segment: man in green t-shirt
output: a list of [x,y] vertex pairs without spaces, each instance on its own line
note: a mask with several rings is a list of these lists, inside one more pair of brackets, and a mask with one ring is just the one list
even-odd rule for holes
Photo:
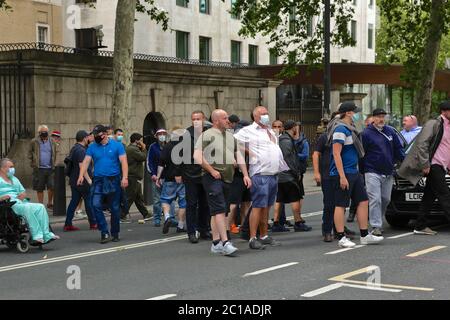
[[244,158],[237,148],[237,142],[231,133],[226,130],[230,127],[227,111],[216,109],[211,116],[213,127],[201,134],[195,146],[194,157],[195,162],[201,165],[203,169],[202,178],[202,183],[206,192],[211,216],[211,226],[213,238],[213,243],[211,247],[211,252],[227,255],[231,255],[237,251],[228,238],[227,234],[226,219],[226,214],[229,208],[229,196],[230,186],[233,180],[235,167],[239,166],[243,174],[244,183],[247,188],[251,188],[251,179],[249,178]]

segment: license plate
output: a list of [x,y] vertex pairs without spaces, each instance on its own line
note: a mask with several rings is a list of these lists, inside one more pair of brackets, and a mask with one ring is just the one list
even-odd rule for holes
[[423,194],[424,193],[405,193],[405,200],[409,202],[420,202],[422,200]]

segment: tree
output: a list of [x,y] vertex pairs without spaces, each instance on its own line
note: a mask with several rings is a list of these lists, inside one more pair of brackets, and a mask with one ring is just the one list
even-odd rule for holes
[[1,9],[5,10],[9,10],[12,8],[7,4],[6,0],[0,0],[0,11]]
[[[296,64],[304,63],[314,67],[320,66],[322,62],[324,34],[322,19],[324,8],[322,0],[236,0],[231,13],[242,18],[242,27],[239,34],[246,37],[253,37],[257,34],[268,37],[267,43],[271,48],[272,53],[283,58],[283,63],[288,64],[278,76],[282,77],[291,77],[297,74]],[[349,24],[354,12],[353,0],[335,0],[331,5],[331,16],[336,23],[331,33],[331,44],[340,47],[355,45],[355,41],[351,37],[349,30]]]
[[379,4],[383,23],[378,42],[380,48],[377,52],[377,61],[387,63],[402,62],[405,68],[403,79],[413,87],[415,92],[414,99],[414,112],[423,124],[430,116],[435,73],[438,63],[442,65],[448,52],[442,51],[439,57],[441,42],[448,48],[448,41],[441,41],[448,37],[450,12],[450,2],[446,0],[381,0]]
[[116,11],[115,32],[115,38],[113,64],[113,91],[112,108],[110,118],[111,125],[115,128],[122,128],[125,132],[129,132],[130,126],[130,113],[132,102],[132,91],[134,67],[133,67],[134,33],[135,11],[146,13],[150,18],[158,23],[162,23],[162,27],[165,31],[168,27],[168,19],[166,11],[159,9],[153,0],[123,0],[118,0]]

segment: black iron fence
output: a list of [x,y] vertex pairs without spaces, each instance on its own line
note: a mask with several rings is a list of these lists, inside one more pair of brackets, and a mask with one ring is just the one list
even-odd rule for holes
[[30,136],[30,131],[27,125],[27,88],[31,76],[23,74],[20,60],[17,64],[0,65],[0,157],[5,157],[8,153],[15,139],[20,138],[26,138]]
[[[23,50],[39,50],[49,52],[55,52],[73,54],[89,55],[94,56],[109,57],[113,57],[114,53],[113,51],[106,51],[94,49],[85,49],[66,47],[58,45],[42,43],[12,43],[8,44],[0,44],[0,52]],[[159,62],[184,64],[199,65],[226,68],[251,68],[257,66],[247,64],[199,60],[193,59],[183,59],[174,57],[160,56],[136,53],[134,55],[134,59],[139,60]]]

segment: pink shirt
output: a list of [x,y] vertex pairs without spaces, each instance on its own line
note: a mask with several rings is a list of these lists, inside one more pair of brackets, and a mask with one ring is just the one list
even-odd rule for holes
[[432,164],[442,165],[445,169],[450,168],[450,120],[443,116],[442,117],[444,121],[444,131],[442,139],[436,151],[432,160]]

